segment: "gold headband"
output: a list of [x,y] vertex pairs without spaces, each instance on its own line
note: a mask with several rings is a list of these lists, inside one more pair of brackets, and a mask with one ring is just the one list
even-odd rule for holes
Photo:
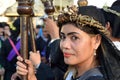
[[86,15],[83,15],[79,14],[78,16],[78,11],[76,10],[78,10],[76,6],[76,9],[74,5],[73,7],[67,7],[66,11],[64,11],[59,15],[58,20],[58,26],[60,23],[60,25],[64,23],[70,22],[74,22],[79,25],[82,25],[82,27],[85,25],[89,25],[91,28],[94,27],[98,29],[98,30],[106,35],[108,34],[107,29],[103,26],[102,25],[102,24],[95,20],[93,18]]

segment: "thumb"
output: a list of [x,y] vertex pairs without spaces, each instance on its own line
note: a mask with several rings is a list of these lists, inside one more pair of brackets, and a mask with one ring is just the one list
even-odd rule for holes
[[33,65],[31,61],[29,60],[25,60],[26,63],[28,67],[28,77],[35,76],[35,70]]
[[26,59],[25,62],[27,64],[28,68],[33,68],[33,65],[31,61]]

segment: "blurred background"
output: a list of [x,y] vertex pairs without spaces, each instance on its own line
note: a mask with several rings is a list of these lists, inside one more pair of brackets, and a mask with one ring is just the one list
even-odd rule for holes
[[[13,22],[15,18],[19,16],[17,12],[17,10],[18,2],[15,0],[0,0],[0,22],[6,22],[10,24],[11,27],[12,25],[11,26],[12,20]],[[37,17],[33,18],[36,24],[41,24],[41,21],[39,21],[39,17],[44,15],[45,14],[44,11],[44,7],[41,1],[42,0],[34,0],[34,4],[33,8],[35,16]],[[55,7],[55,14],[59,13],[59,11],[60,11],[65,7],[68,5],[77,5],[77,1],[79,0],[53,0],[53,3]],[[111,6],[111,4],[116,0],[86,0],[88,1],[88,5],[94,5],[100,8],[102,8],[104,6]]]

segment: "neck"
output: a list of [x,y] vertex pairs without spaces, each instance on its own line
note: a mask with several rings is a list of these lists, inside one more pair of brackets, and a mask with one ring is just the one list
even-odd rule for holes
[[91,57],[91,58],[87,60],[82,63],[80,63],[80,64],[76,66],[77,72],[76,78],[77,77],[78,77],[82,75],[87,71],[91,69],[96,67],[97,65],[98,67],[98,62],[96,60],[95,56]]

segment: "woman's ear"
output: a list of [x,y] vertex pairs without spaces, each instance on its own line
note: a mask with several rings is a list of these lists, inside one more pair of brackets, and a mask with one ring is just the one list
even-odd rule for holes
[[110,22],[107,22],[105,26],[106,29],[109,30],[110,30]]
[[110,22],[107,22],[105,26],[105,27],[110,33],[111,35],[112,31],[111,27]]
[[98,33],[95,37],[95,47],[93,48],[97,49],[99,46],[101,42],[101,35],[99,34]]

